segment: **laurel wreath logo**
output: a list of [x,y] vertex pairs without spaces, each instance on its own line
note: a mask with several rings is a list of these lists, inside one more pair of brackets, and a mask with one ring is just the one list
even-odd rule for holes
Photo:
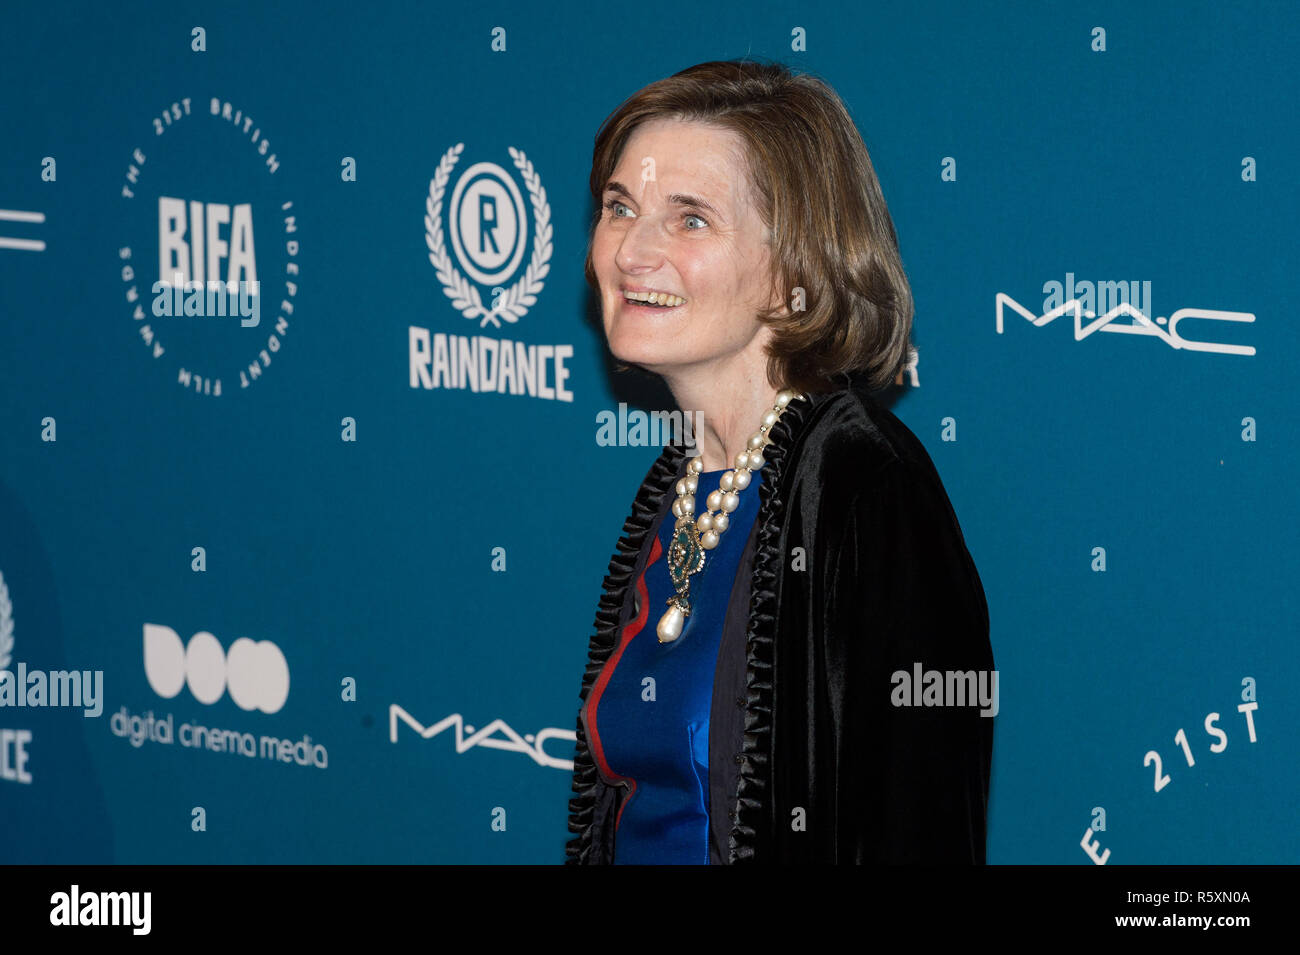
[[12,604],[9,598],[9,592],[2,573],[0,571],[0,670],[6,669],[12,659],[12,651],[14,644],[13,632],[14,626],[12,612]]
[[528,189],[533,210],[535,226],[532,256],[523,276],[507,289],[499,290],[490,309],[484,306],[477,286],[466,279],[454,265],[445,247],[442,234],[442,200],[452,171],[459,160],[464,144],[459,142],[442,156],[426,200],[425,228],[430,261],[452,304],[469,320],[481,317],[480,329],[490,322],[496,327],[501,327],[500,317],[510,324],[519,320],[536,301],[536,295],[543,289],[552,253],[552,227],[550,223],[550,207],[539,177],[523,152],[512,147],[508,150]]

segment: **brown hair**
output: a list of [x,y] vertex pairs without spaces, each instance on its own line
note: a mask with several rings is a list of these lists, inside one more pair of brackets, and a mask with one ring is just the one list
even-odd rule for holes
[[[914,300],[901,262],[896,233],[866,147],[843,102],[831,87],[812,74],[795,74],[782,65],[745,60],[704,62],[651,84],[631,96],[606,119],[595,137],[590,187],[600,221],[603,192],[633,131],[645,121],[666,117],[703,122],[737,133],[744,143],[749,177],[761,218],[769,230],[775,288],[804,291],[804,310],[792,311],[780,300],[757,316],[772,329],[767,372],[771,385],[803,391],[834,390],[834,379],[850,372],[866,372],[872,390],[885,388],[901,370],[909,352]],[[598,291],[589,242],[584,273],[590,288]]]

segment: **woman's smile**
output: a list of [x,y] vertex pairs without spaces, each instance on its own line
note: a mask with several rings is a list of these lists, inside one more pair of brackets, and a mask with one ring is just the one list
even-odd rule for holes
[[667,312],[675,311],[684,308],[684,303],[668,305],[645,301],[640,301],[623,298],[622,307],[634,313]]
[[625,305],[643,307],[656,308],[661,310],[679,307],[686,303],[686,299],[672,293],[647,289],[637,289],[625,287],[621,290]]

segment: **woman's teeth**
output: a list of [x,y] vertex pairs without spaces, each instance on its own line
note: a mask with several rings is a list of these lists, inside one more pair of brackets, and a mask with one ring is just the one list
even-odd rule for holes
[[624,296],[627,301],[642,304],[665,307],[673,307],[686,303],[684,298],[666,293],[625,291]]

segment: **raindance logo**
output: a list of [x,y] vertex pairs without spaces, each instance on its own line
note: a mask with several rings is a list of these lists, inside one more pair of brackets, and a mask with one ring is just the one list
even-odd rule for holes
[[133,148],[120,193],[126,205],[131,243],[118,249],[120,277],[136,331],[151,356],[175,369],[177,384],[198,394],[220,396],[235,382],[242,390],[258,380],[278,355],[291,324],[298,287],[300,250],[293,202],[285,200],[277,176],[280,162],[262,128],[241,109],[215,97],[197,100],[185,96],[153,118],[153,144]]
[[[461,172],[447,197],[448,185],[465,145],[459,142],[443,155],[426,197],[424,221],[429,258],[445,295],[466,320],[478,322],[478,329],[516,324],[530,310],[544,286],[553,249],[550,205],[534,165],[521,150],[509,147],[509,153],[527,191],[533,215],[532,250],[525,267],[523,263],[529,236],[524,198],[514,177],[494,162],[477,162]],[[527,395],[551,400],[572,401],[574,396],[563,385],[569,374],[564,360],[573,356],[572,344],[536,345],[481,335],[431,334],[429,329],[411,325],[409,337],[410,387],[465,389]],[[451,249],[444,239],[444,211]],[[485,303],[481,288],[486,289],[490,299]]]
[[[0,728],[0,779],[26,784],[32,784],[32,774],[26,769],[29,758],[27,747],[32,741],[31,730]],[[13,640],[13,628],[12,607],[3,575],[0,573],[0,670],[7,666],[12,658]]]
[[81,707],[85,718],[96,718],[101,715],[103,702],[103,670],[63,670],[47,671],[28,668],[26,661],[13,664],[14,622],[7,584],[0,572],[0,708],[51,707]]
[[448,210],[449,230],[457,260],[473,281],[492,288],[491,308],[484,307],[478,287],[466,279],[452,262],[442,238],[442,211],[446,186],[465,146],[460,142],[445,153],[430,186],[425,221],[430,260],[447,295],[467,319],[480,318],[480,329],[489,323],[500,328],[500,317],[513,324],[526,313],[543,287],[552,252],[550,210],[540,178],[523,152],[512,147],[508,150],[528,189],[534,214],[533,254],[525,273],[507,288],[501,284],[517,271],[525,250],[527,220],[521,195],[513,178],[496,163],[478,162],[463,171],[453,190]]

